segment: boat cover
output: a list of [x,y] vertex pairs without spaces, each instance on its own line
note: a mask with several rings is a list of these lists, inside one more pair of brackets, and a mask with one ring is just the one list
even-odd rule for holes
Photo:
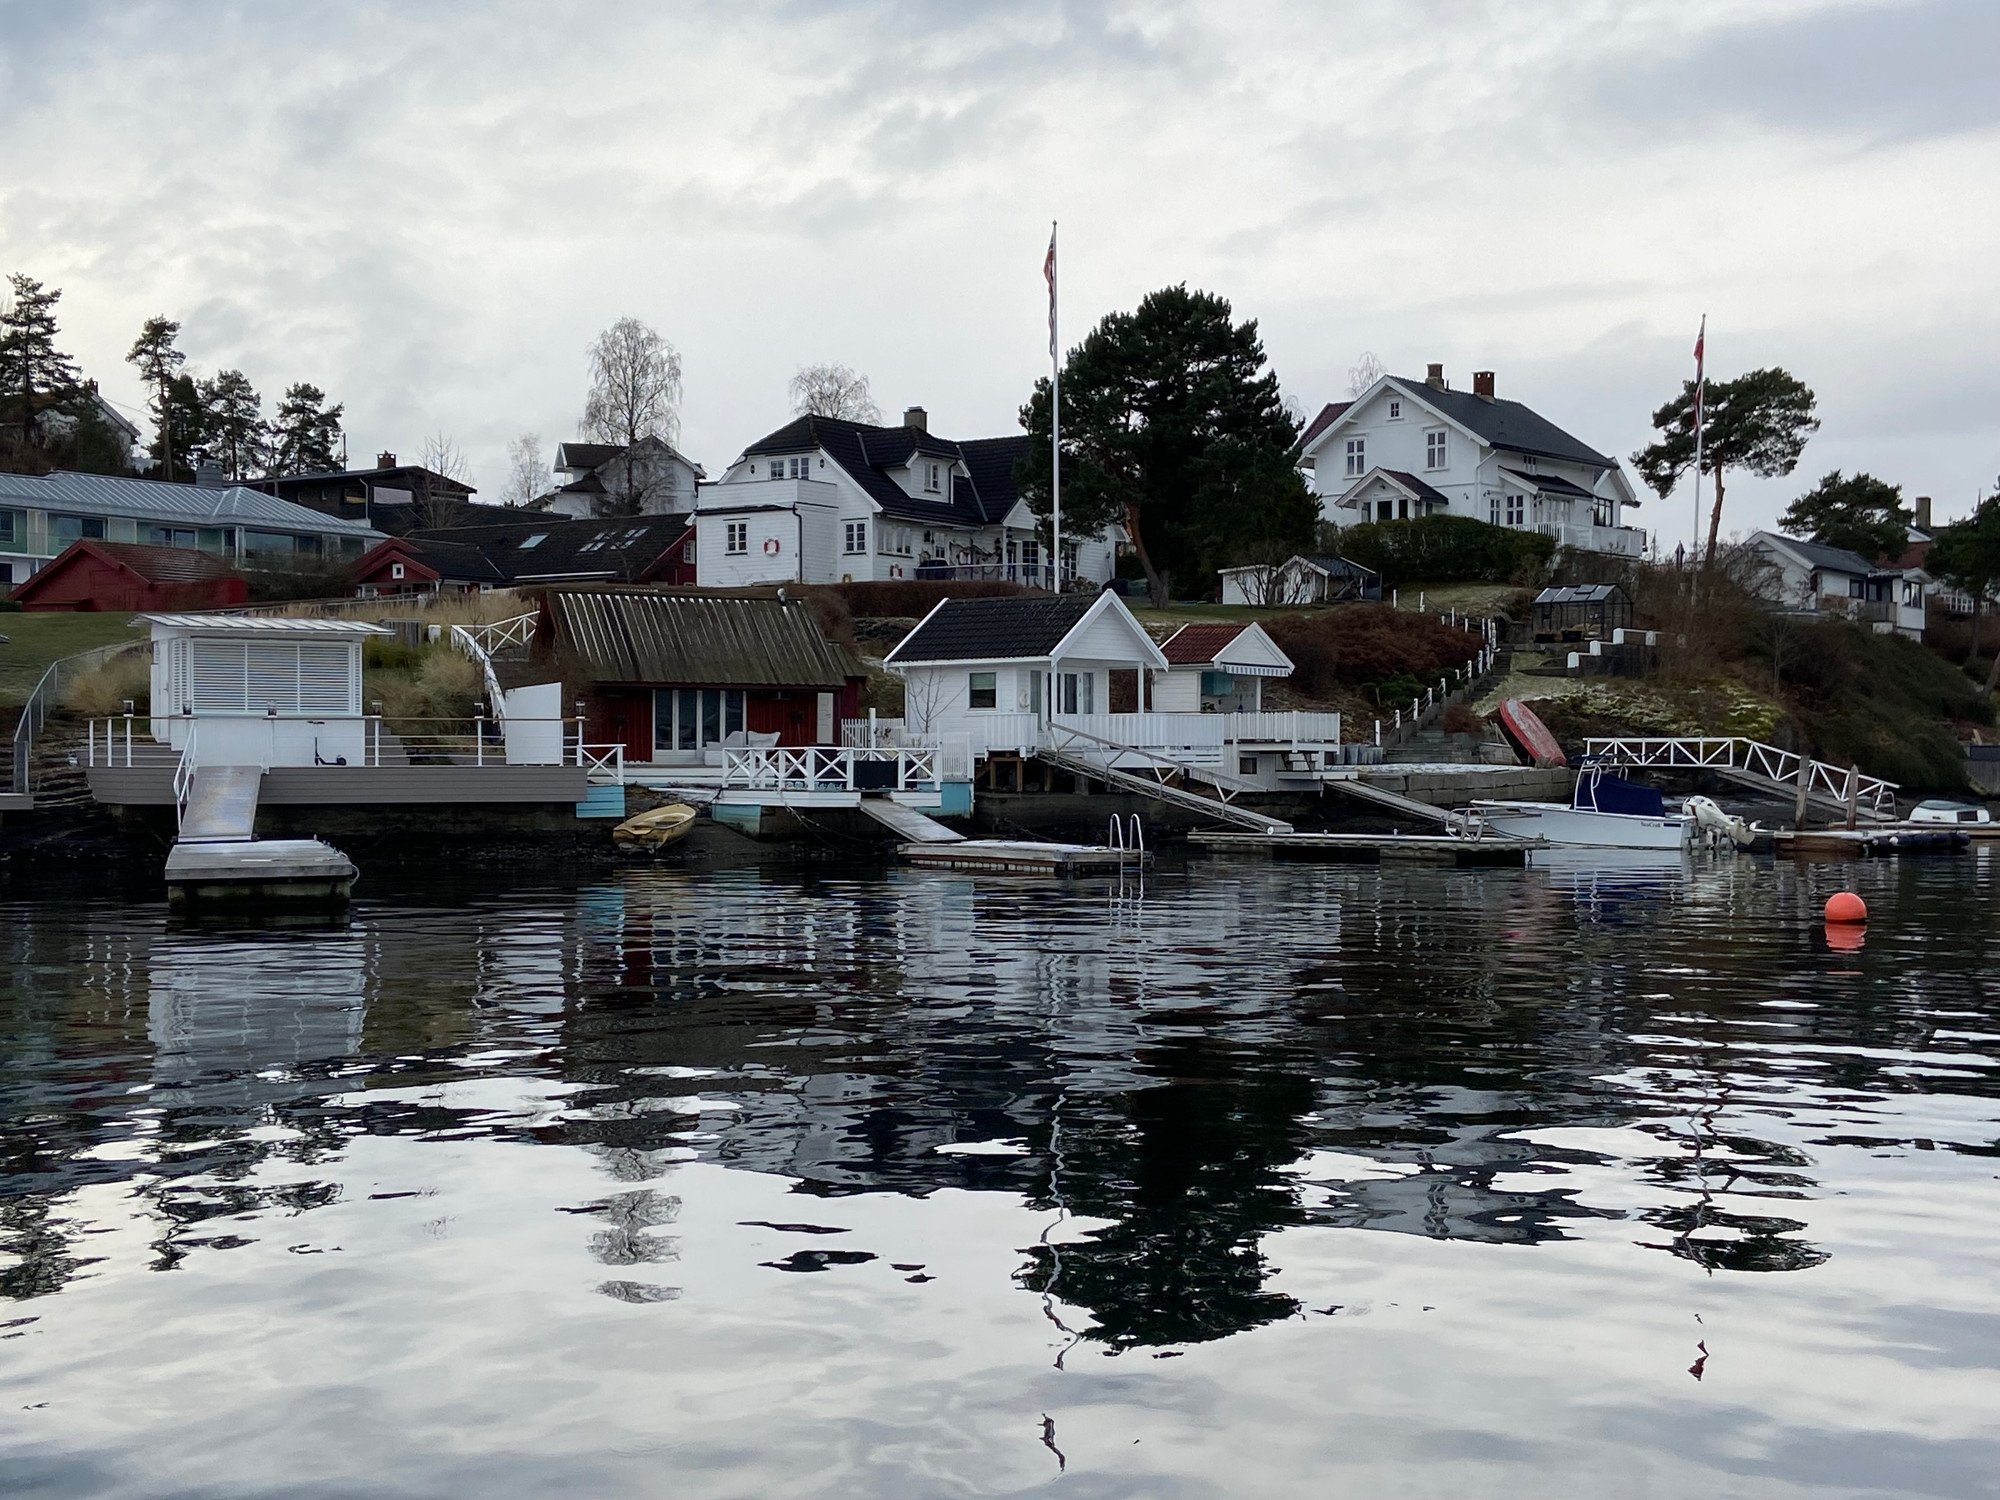
[[1573,809],[1657,818],[1665,815],[1664,798],[1659,790],[1601,772],[1588,772],[1578,778],[1573,797]]

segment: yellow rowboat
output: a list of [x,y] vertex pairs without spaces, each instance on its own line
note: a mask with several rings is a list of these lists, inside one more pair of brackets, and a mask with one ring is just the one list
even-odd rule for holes
[[655,852],[674,844],[686,836],[698,816],[696,809],[685,804],[676,802],[663,805],[625,820],[614,828],[612,838],[617,846],[638,851]]

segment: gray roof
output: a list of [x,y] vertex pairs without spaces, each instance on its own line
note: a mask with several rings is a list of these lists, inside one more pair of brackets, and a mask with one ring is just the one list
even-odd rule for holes
[[1545,587],[1535,598],[1534,604],[1580,604],[1603,603],[1626,598],[1620,585],[1605,583],[1598,584]]
[[43,477],[0,473],[0,505],[22,505],[65,513],[122,517],[182,524],[239,525],[378,539],[384,534],[364,523],[340,519],[242,486],[210,488],[139,479],[59,471]]
[[1790,550],[1813,568],[1865,575],[1878,571],[1877,565],[1857,554],[1847,550],[1797,538],[1760,531],[1750,539],[1753,544],[1760,539],[1767,539]]
[[885,658],[897,664],[933,661],[1037,659],[1047,657],[1097,602],[1097,595],[1025,595],[945,600]]
[[1591,492],[1560,476],[1531,474],[1502,466],[1502,472],[1531,489],[1544,493],[1569,497],[1593,498]]
[[557,587],[545,595],[543,645],[552,646],[559,659],[596,682],[837,690],[866,672],[845,647],[826,640],[811,607],[803,601],[673,593],[636,589]]
[[1407,471],[1382,468],[1376,472],[1388,477],[1404,488],[1415,497],[1432,503],[1449,505],[1448,497],[1417,476]]
[[1403,377],[1389,378],[1409,395],[1476,434],[1495,447],[1611,469],[1618,467],[1615,461],[1593,449],[1517,401],[1483,398],[1471,392],[1434,388],[1425,381]]
[[356,619],[317,617],[293,617],[269,615],[243,615],[221,611],[208,613],[149,613],[136,616],[133,622],[177,628],[270,634],[304,634],[346,636],[393,634],[388,627]]

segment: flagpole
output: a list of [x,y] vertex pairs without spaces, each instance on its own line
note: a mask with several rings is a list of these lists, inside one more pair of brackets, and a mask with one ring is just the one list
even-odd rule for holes
[[1052,489],[1052,545],[1055,591],[1060,593],[1062,586],[1062,552],[1061,548],[1059,364],[1057,331],[1058,301],[1056,271],[1056,222],[1052,221],[1050,249],[1050,310]]
[[1696,347],[1697,373],[1694,407],[1695,443],[1694,472],[1694,533],[1691,558],[1702,551],[1702,483],[1703,429],[1705,425],[1705,327],[1706,317],[1703,313]]

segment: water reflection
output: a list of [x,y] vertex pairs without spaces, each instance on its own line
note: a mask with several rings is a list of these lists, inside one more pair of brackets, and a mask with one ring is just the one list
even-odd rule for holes
[[[599,1189],[559,1205],[566,1235],[521,1248],[549,1271],[630,1307],[679,1302],[711,1285],[684,1258],[691,1201],[674,1179],[691,1162],[784,1182],[800,1208],[727,1221],[748,1236],[742,1273],[815,1287],[881,1272],[930,1292],[930,1264],[857,1239],[842,1204],[886,1194],[944,1206],[996,1194],[1045,1227],[1004,1244],[1014,1293],[1046,1308],[1058,1350],[1173,1351],[1310,1315],[1279,1251],[1304,1231],[1360,1232],[1541,1254],[1613,1240],[1718,1277],[1806,1271],[1826,1264],[1832,1202],[1886,1162],[1997,1155],[1989,924],[1993,864],[1986,858],[1827,871],[1729,857],[1472,872],[1206,864],[1120,887],[975,881],[942,873],[638,872],[537,893],[377,891],[337,930],[263,933],[172,928],[158,909],[13,899],[7,910],[0,1101],[0,1294],[31,1304],[131,1259],[158,1273],[281,1239],[289,1255],[333,1254],[311,1227],[325,1209],[418,1212],[423,1191],[357,1177],[360,1143],[570,1149],[592,1161]],[[1829,953],[1816,918],[1828,887],[1861,878],[1877,918],[1864,951]]]

